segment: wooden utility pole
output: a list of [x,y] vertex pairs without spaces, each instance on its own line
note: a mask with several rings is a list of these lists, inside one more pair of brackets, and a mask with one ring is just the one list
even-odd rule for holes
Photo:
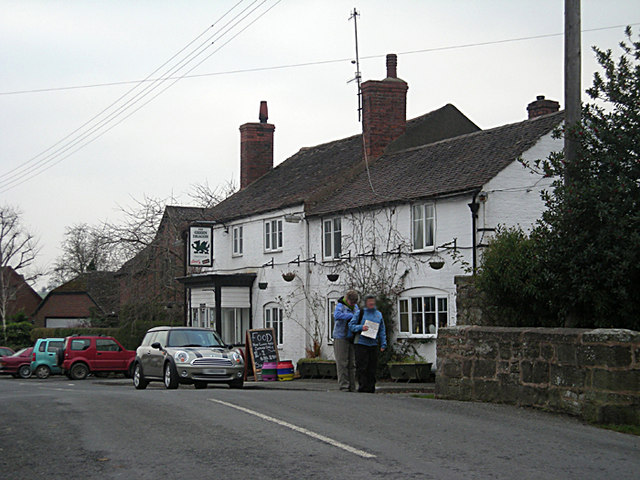
[[581,27],[580,0],[565,0],[565,24],[564,37],[565,41],[564,62],[565,113],[565,138],[564,149],[567,168],[565,175],[565,183],[570,175],[571,165],[575,163],[578,149],[578,140],[571,129],[580,123],[581,116]]

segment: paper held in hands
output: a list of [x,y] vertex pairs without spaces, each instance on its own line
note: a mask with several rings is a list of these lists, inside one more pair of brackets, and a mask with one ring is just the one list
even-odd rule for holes
[[378,337],[377,336],[379,328],[379,323],[368,320],[365,320],[364,325],[362,325],[368,327],[368,330],[366,331],[363,330],[361,333],[362,336],[374,339]]

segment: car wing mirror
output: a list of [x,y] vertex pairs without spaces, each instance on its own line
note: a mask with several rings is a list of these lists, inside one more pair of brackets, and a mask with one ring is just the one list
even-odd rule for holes
[[155,349],[161,350],[162,348],[161,344],[159,342],[155,342],[151,344],[151,347]]

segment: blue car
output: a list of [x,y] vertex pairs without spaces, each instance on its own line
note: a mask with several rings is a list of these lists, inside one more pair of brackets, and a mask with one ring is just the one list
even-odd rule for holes
[[45,338],[37,340],[34,347],[32,356],[31,369],[32,373],[39,379],[45,379],[52,374],[62,374],[62,369],[58,366],[57,357],[58,350],[62,349],[64,345],[64,338]]

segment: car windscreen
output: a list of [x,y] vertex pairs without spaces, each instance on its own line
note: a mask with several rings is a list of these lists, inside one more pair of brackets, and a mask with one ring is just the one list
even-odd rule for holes
[[223,346],[223,344],[219,337],[214,331],[208,330],[198,330],[178,329],[170,330],[166,347],[214,347]]
[[10,356],[14,357],[17,357],[23,354],[29,348],[24,348],[16,352],[12,355]]

